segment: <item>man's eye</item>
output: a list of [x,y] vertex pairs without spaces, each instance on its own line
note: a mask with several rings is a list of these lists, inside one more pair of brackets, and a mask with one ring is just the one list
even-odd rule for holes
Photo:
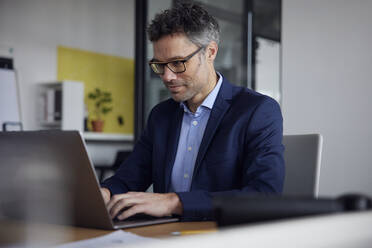
[[180,61],[174,61],[172,62],[171,63],[172,67],[181,67],[182,66],[182,62]]

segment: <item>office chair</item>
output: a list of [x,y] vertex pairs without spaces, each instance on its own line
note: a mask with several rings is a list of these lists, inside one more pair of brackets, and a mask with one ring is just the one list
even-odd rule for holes
[[323,139],[320,134],[307,134],[305,135],[284,135],[283,139],[283,143],[285,147],[284,157],[285,161],[286,170],[283,193],[284,196],[303,196],[318,197],[321,160],[321,156]]
[[99,181],[100,182],[102,182],[105,178],[105,174],[106,176],[107,172],[115,172],[120,166],[129,156],[131,153],[131,151],[118,151],[115,158],[114,162],[111,166],[105,165],[96,165],[94,166],[96,170]]

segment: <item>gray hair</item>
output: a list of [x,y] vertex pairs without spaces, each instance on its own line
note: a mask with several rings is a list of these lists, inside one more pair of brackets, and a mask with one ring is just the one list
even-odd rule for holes
[[178,33],[184,33],[190,41],[199,47],[206,47],[212,40],[218,44],[220,39],[220,32],[218,23],[215,18],[208,13],[202,6],[191,2],[179,2],[175,6],[156,15],[149,26],[147,30],[150,41],[157,41],[167,35]]

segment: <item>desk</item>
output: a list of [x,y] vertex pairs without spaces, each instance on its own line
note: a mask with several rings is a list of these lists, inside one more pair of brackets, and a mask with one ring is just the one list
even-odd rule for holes
[[123,230],[142,236],[149,237],[166,238],[172,236],[171,233],[177,231],[201,230],[206,231],[217,231],[217,226],[215,222],[174,222],[176,223],[171,223],[156,225],[133,228],[125,229]]
[[[28,223],[4,220],[0,222],[0,245],[5,244],[22,243],[27,242],[33,244],[40,244],[40,246],[44,246],[60,244],[75,241],[92,238],[107,234],[113,231],[107,230],[93,229],[59,225]],[[172,232],[179,231],[194,230],[217,231],[217,227],[215,222],[178,222],[174,223],[170,223],[125,229],[122,230],[146,237],[153,237],[162,239],[172,237]]]
[[[372,211],[365,211],[363,212],[355,212],[324,215],[302,218],[297,218],[236,227],[222,230],[214,234],[204,235],[195,235],[191,237],[181,237],[169,238],[166,243],[154,243],[150,242],[140,246],[151,248],[182,248],[203,247],[207,248],[246,247],[264,248],[269,247],[284,247],[289,248],[306,247],[310,248],[317,247],[333,247],[342,248],[351,247],[355,248],[360,247],[371,247],[372,241]],[[32,224],[26,225],[23,223],[0,221],[0,248],[5,242],[5,247],[12,242],[14,243],[15,238],[26,237],[28,242],[36,247],[51,247],[56,244],[60,244],[72,241],[96,237],[109,233],[111,231],[63,226],[40,224]],[[166,238],[171,236],[169,232],[195,229],[210,230],[217,230],[215,223],[211,222],[189,222],[187,223],[172,223],[128,229],[124,230],[130,232],[149,237],[155,237]]]

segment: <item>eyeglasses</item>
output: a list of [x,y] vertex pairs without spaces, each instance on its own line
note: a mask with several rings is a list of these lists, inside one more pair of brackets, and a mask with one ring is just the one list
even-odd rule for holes
[[177,73],[182,73],[186,71],[186,67],[185,63],[189,60],[202,49],[205,47],[201,47],[194,52],[186,57],[182,59],[178,59],[166,62],[161,62],[153,61],[153,60],[149,62],[149,64],[152,69],[155,73],[159,75],[163,75],[165,70],[165,66],[167,66],[172,72]]

